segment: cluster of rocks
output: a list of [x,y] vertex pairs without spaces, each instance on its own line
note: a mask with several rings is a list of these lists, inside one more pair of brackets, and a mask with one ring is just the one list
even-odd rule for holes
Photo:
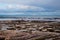
[[31,21],[27,20],[29,21],[19,20],[8,20],[6,21],[0,21],[0,39],[3,40],[60,40],[60,22],[48,21]]
[[18,31],[18,32],[14,30],[8,30],[6,31],[0,31],[0,40],[60,40],[60,33],[48,32],[40,32],[36,31],[31,33],[23,32]]

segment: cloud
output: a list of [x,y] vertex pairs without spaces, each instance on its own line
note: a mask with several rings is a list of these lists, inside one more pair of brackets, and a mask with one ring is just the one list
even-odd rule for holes
[[45,11],[45,8],[34,6],[26,5],[14,4],[5,4],[7,5],[3,5],[3,7],[0,7],[0,9],[11,11],[17,11],[15,10],[22,11]]
[[[44,8],[47,9],[47,11],[51,11],[52,10],[52,11],[60,10],[60,0],[0,0],[0,3],[4,3],[4,4],[20,4],[20,5],[29,5],[26,7],[26,6],[25,6],[26,9],[27,7],[29,8],[28,6],[35,6],[35,7],[39,7],[44,9]],[[24,9],[24,7],[20,7]],[[10,5],[11,8],[11,5]],[[37,10],[38,11],[39,9]],[[19,6],[19,5],[18,5]]]

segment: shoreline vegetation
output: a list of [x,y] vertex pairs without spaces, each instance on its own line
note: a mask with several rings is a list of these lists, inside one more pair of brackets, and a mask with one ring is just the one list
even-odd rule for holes
[[39,20],[41,21],[35,20],[0,20],[0,40],[60,40],[60,22],[54,21],[47,21]]

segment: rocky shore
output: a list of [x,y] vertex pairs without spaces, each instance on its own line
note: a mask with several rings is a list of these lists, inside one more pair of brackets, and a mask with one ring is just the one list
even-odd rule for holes
[[60,22],[54,21],[38,21],[32,20],[34,21],[26,20],[28,21],[24,20],[8,20],[2,21],[1,19],[0,24],[0,40],[60,40]]

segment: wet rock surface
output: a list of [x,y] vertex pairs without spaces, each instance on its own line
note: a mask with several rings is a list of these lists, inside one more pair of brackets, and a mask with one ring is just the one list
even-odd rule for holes
[[0,21],[0,40],[60,40],[60,22],[48,21],[31,21],[17,20],[9,20],[5,21]]

